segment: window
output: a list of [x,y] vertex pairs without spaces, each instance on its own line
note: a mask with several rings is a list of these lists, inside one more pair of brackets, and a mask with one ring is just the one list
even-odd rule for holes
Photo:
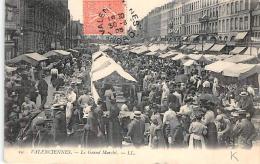
[[237,13],[239,9],[238,2],[237,0],[235,3],[235,13]]
[[257,16],[257,26],[260,26],[260,16]]
[[221,30],[221,21],[219,21],[218,25],[219,27],[218,28],[220,32]]
[[231,27],[230,29],[233,30],[234,28],[234,20],[235,19],[231,18],[231,23],[230,21]]
[[244,29],[248,29],[248,17],[247,15],[244,19],[244,24],[245,22]]
[[11,39],[11,35],[9,34],[5,34],[5,41],[10,41]]
[[227,15],[228,14],[230,14],[229,10],[230,12],[230,6],[228,2],[226,10]]
[[243,18],[240,18],[239,21],[239,29],[242,30],[243,30]]
[[245,10],[248,10],[249,5],[248,0],[245,0]]
[[226,22],[226,30],[229,31],[230,30],[230,26],[229,19],[227,19]]
[[235,18],[235,30],[239,29],[238,28],[238,18]]
[[243,2],[244,1],[240,0],[240,11],[243,10]]
[[6,21],[13,21],[14,19],[14,13],[13,8],[6,6]]
[[231,14],[235,13],[234,12],[234,3],[232,1],[231,6]]
[[222,32],[225,32],[225,20],[222,20]]

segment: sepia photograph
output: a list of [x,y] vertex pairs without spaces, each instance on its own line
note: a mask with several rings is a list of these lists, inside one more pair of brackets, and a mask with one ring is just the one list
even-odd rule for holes
[[[132,160],[138,156],[139,162],[164,163],[184,163],[200,161],[207,164],[207,158],[214,163],[260,163],[260,0],[254,0],[57,0],[4,0],[4,48],[2,52],[4,57],[4,110],[4,160],[9,163],[38,163],[72,163],[80,163],[79,158],[86,162],[95,163],[95,158],[104,159],[108,158],[115,163],[136,163]],[[198,158],[205,152],[204,158]],[[185,160],[185,155],[192,155]],[[171,154],[175,154],[175,161]],[[75,159],[68,160],[69,156]]]

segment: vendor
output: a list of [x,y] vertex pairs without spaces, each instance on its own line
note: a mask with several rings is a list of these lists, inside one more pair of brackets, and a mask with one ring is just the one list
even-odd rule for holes
[[29,95],[25,96],[25,100],[21,107],[22,116],[27,116],[31,114],[31,112],[33,112],[37,110],[37,108],[36,104],[32,101],[31,101],[29,96],[27,96]]
[[75,92],[74,92],[72,88],[69,88],[67,94],[67,100],[68,100],[66,108],[66,118],[67,134],[69,135],[73,133],[72,124],[71,126],[73,113],[74,105],[75,101],[76,103],[76,98],[77,96]]

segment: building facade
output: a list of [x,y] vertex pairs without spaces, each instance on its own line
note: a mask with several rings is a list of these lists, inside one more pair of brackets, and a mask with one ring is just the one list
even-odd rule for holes
[[[251,37],[260,37],[260,30],[259,26],[260,19],[259,15],[260,13],[259,0],[174,0],[166,4],[151,11],[146,17],[148,26],[147,27],[148,33],[149,33],[147,37],[156,36],[162,36],[166,34],[164,32],[158,33],[165,30],[165,18],[167,21],[168,37],[172,37],[176,40],[180,36],[185,37],[189,37],[194,40],[198,36],[202,36],[201,39],[211,40],[221,42],[225,42],[231,45],[238,44],[242,44],[249,43]],[[168,16],[163,15],[167,12]],[[160,24],[158,19],[161,19]]]
[[6,0],[5,3],[5,59],[7,60],[12,58],[16,56],[15,55],[17,51],[17,29],[18,23],[17,25],[18,7],[18,0]]
[[183,3],[185,3],[185,1],[177,0],[179,1],[174,1],[171,3],[169,3],[169,6],[170,10],[168,12],[168,35],[176,40],[185,33],[184,14],[184,7]]
[[71,28],[72,32],[72,48],[77,47],[79,46],[83,38],[82,39],[83,33],[83,27],[82,22],[81,24],[79,20],[76,21],[71,21],[71,24],[72,28],[71,26],[72,30]]
[[35,52],[44,52],[48,51],[52,49],[59,49],[70,46],[66,43],[66,39],[64,42],[64,35],[67,39],[67,33],[70,20],[69,10],[68,10],[67,6],[64,6],[64,0],[63,3],[59,0],[33,0],[35,1],[27,0],[20,0],[20,6],[19,11],[21,36],[19,41],[19,45],[18,54],[21,54],[32,51]]
[[147,19],[148,19],[147,22],[148,22],[147,25],[147,37],[152,38],[153,38],[157,37],[161,35],[161,7],[158,7],[156,8],[149,13]]

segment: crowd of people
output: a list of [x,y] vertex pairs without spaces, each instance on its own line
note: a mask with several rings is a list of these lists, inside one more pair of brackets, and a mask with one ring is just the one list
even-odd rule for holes
[[[184,67],[180,62],[149,56],[135,55],[124,52],[117,53],[113,51],[108,55],[119,64],[137,80],[135,94],[129,95],[121,106],[117,103],[114,85],[106,84],[102,87],[103,93],[96,103],[91,95],[89,79],[85,79],[84,83],[89,84],[81,89],[73,82],[66,84],[64,77],[72,75],[75,70],[81,71],[82,64],[80,58],[73,62],[57,64],[65,68],[55,67],[51,70],[51,84],[47,83],[43,72],[38,81],[33,81],[27,78],[25,82],[21,83],[23,90],[19,93],[13,90],[8,83],[13,83],[12,79],[6,79],[6,83],[5,130],[5,144],[28,146],[60,146],[67,145],[72,140],[83,147],[92,147],[105,146],[120,147],[132,145],[136,147],[141,147],[147,145],[153,148],[221,148],[232,147],[251,148],[257,135],[256,130],[251,120],[255,113],[254,102],[256,94],[251,85],[237,84],[221,85],[218,78],[203,70],[204,64],[202,63],[188,74],[184,74]],[[48,93],[48,85],[52,85],[55,90],[59,92],[64,85],[70,85],[65,93],[66,104],[54,106],[55,114],[53,121],[53,131],[48,130],[46,120],[38,119],[33,123],[33,119],[41,112],[45,110],[44,106]],[[36,98],[39,94],[41,98],[41,105],[36,107]],[[71,68],[71,74],[66,75],[65,67]],[[38,94],[33,94],[30,90],[34,90]]]

